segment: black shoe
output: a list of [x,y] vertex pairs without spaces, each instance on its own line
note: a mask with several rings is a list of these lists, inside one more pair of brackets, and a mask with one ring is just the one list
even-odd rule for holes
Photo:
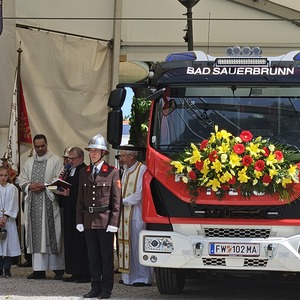
[[65,272],[65,270],[53,270],[54,274],[55,272],[54,280],[63,280],[63,276]]
[[32,262],[26,261],[26,262],[18,264],[17,266],[20,267],[32,267]]
[[119,284],[124,284],[124,281],[123,280],[119,280]]
[[0,272],[0,276],[4,275],[3,274],[3,270],[1,268]]
[[97,290],[93,290],[93,288],[91,291],[86,294],[83,295],[83,298],[91,298],[98,297],[100,295],[101,291]]
[[34,271],[33,273],[28,276],[27,275],[27,279],[45,279],[46,277],[45,271]]
[[4,270],[4,276],[7,278],[11,277],[11,273],[10,270]]
[[73,282],[77,280],[78,278],[78,276],[76,276],[72,275],[72,276],[61,279],[65,282]]

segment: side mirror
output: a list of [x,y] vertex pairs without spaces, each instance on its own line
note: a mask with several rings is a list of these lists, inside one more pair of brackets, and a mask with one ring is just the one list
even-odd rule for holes
[[120,145],[121,144],[123,127],[123,115],[122,110],[118,109],[120,110],[113,110],[108,113],[107,130],[107,142],[111,144],[113,148]]
[[121,109],[124,103],[126,96],[126,89],[124,88],[117,88],[111,92],[108,101],[108,107],[112,108],[112,110],[108,113],[107,130],[107,140],[113,147],[113,148],[120,145],[121,143],[122,138],[123,122],[123,113]]
[[123,106],[126,96],[126,89],[124,88],[117,88],[111,92],[109,97],[107,106],[113,109],[119,109]]

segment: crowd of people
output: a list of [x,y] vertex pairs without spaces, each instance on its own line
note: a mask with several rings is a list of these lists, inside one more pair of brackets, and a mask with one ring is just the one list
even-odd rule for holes
[[[47,271],[53,271],[55,280],[78,283],[91,282],[91,290],[82,296],[89,298],[109,299],[112,293],[115,273],[121,273],[122,278],[118,283],[130,286],[151,286],[153,281],[153,269],[140,264],[138,258],[138,242],[139,232],[146,227],[142,219],[142,178],[147,166],[138,160],[138,152],[128,146],[116,155],[118,166],[110,166],[103,158],[109,153],[107,141],[100,133],[90,139],[84,149],[76,146],[66,148],[61,158],[49,151],[47,137],[41,133],[33,137],[33,152],[22,167],[19,175],[12,182],[10,178],[11,170],[4,158],[0,170],[0,276],[10,277],[13,258],[21,255],[21,251],[17,223],[17,218],[19,211],[19,191],[22,195],[22,206],[25,224],[24,245],[26,262],[17,266],[32,267],[32,272],[26,279],[35,280],[47,278]],[[114,263],[114,253],[115,245],[117,246],[118,264],[117,269]],[[85,150],[88,154],[90,163],[85,165]]]

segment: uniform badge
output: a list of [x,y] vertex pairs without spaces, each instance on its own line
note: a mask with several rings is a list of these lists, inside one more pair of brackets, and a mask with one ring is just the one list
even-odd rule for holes
[[121,188],[121,180],[117,180],[117,184],[118,188],[122,189]]

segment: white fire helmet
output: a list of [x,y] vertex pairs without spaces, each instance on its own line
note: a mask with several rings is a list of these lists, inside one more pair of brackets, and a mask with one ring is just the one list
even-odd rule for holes
[[101,134],[97,134],[89,140],[88,145],[85,149],[86,150],[93,149],[97,149],[104,150],[105,152],[105,154],[109,154],[108,148],[108,144],[106,140]]

